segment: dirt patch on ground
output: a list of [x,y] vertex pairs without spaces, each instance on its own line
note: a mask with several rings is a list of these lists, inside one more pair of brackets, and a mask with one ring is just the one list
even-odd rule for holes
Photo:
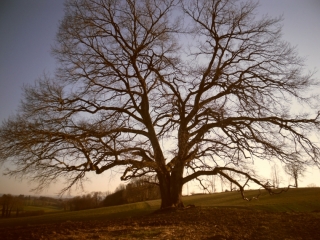
[[214,239],[218,240],[227,239],[320,239],[319,231],[320,221],[320,213],[274,213],[244,209],[230,208],[196,207],[183,210],[170,211],[134,218],[113,220],[99,221],[66,222],[58,224],[33,225],[25,227],[0,228],[0,239],[61,239],[65,240],[80,239]]

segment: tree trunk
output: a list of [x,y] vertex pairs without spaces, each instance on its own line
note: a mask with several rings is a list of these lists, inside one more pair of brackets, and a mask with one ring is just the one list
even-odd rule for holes
[[183,167],[175,167],[172,171],[171,175],[168,174],[167,176],[158,173],[158,177],[159,181],[161,197],[161,209],[162,209],[170,207],[184,207],[182,200],[183,175]]
[[3,204],[2,211],[2,217],[5,217],[5,204]]
[[171,196],[171,201],[173,206],[176,207],[184,207],[182,200],[182,196],[183,180],[183,166],[178,166],[180,165],[176,166],[175,167],[172,172],[171,177],[170,187],[171,191],[170,190]]
[[170,193],[170,177],[165,175],[165,174],[158,173],[157,175],[158,175],[159,184],[161,196],[161,209],[167,208],[172,206],[171,202]]

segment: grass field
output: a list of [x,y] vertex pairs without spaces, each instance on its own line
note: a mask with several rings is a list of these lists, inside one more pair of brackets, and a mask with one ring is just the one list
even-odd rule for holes
[[[192,204],[204,207],[223,207],[242,208],[258,210],[263,210],[273,212],[309,212],[320,211],[320,188],[301,188],[297,189],[291,189],[287,192],[277,195],[270,195],[265,192],[261,194],[258,200],[247,201],[243,201],[239,192],[230,192],[218,193],[207,195],[196,195],[183,197],[184,205]],[[149,214],[160,208],[160,200],[152,200],[154,201],[149,201],[110,207],[70,212],[60,212],[46,211],[47,214],[39,216],[19,218],[0,219],[0,226],[9,226],[41,224],[54,223],[59,223],[73,221],[109,220],[114,219],[135,217]],[[254,190],[246,191],[246,195],[249,197],[257,195],[258,191]]]
[[63,209],[52,206],[26,206],[22,209],[25,211],[44,211],[46,213],[61,212],[62,210]]
[[[309,212],[316,211],[320,210],[320,188],[299,188],[297,189],[290,189],[289,191],[279,194],[269,195],[266,191],[261,191],[262,194],[260,195],[258,200],[246,201],[242,200],[240,193],[236,192],[231,192],[219,193],[208,195],[198,195],[186,197],[184,199],[185,204],[194,204],[198,206],[208,206],[231,207],[242,207],[254,209],[271,211],[280,212]],[[257,195],[260,191],[253,190],[249,191],[246,191],[245,194],[249,198]]]

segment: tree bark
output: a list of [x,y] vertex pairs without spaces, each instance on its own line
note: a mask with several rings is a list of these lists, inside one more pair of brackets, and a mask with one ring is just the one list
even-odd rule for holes
[[170,176],[167,175],[163,173],[159,173],[157,174],[158,176],[159,184],[161,196],[161,209],[167,208],[172,206],[171,202],[170,193]]
[[171,191],[170,190],[171,196],[171,200],[172,206],[177,207],[184,207],[182,200],[182,196],[183,178],[183,165],[181,166],[177,165],[173,170],[171,174],[171,183],[170,187]]
[[172,207],[184,207],[182,200],[183,175],[183,166],[177,166],[172,170],[171,175],[167,174],[158,173],[158,177],[160,189],[161,197],[161,209]]
[[295,177],[295,187],[298,188],[298,179],[299,178]]

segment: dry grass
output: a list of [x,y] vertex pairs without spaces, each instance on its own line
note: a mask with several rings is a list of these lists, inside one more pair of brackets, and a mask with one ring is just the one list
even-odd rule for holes
[[320,213],[279,213],[235,208],[199,207],[187,209],[136,217],[113,220],[87,221],[79,221],[75,222],[69,221],[58,224],[34,225],[26,227],[20,227],[1,229],[3,239],[53,239],[60,240],[83,239],[319,239]]

